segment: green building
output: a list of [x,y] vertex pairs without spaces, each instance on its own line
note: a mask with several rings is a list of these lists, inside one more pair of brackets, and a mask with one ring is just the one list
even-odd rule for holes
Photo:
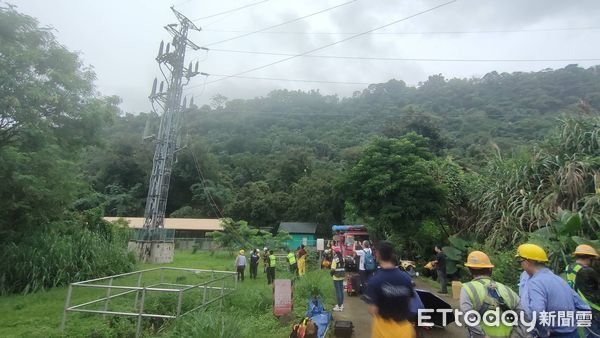
[[278,231],[286,231],[292,236],[292,240],[288,241],[287,245],[290,249],[295,250],[301,245],[303,244],[310,247],[316,246],[316,239],[315,234],[317,227],[317,223],[295,222],[281,222]]

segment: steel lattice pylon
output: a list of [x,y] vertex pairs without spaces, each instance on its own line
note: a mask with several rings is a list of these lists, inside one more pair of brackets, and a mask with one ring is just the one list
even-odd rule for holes
[[[180,24],[171,24],[164,27],[173,37],[172,42],[165,44],[161,42],[159,52],[156,59],[165,78],[157,89],[157,78],[153,82],[152,92],[149,97],[154,108],[156,104],[161,107],[163,111],[158,132],[155,139],[156,145],[153,161],[153,165],[146,202],[144,217],[144,223],[141,235],[137,239],[141,245],[138,247],[140,260],[147,261],[151,255],[154,242],[164,242],[168,240],[164,228],[164,220],[170,181],[175,154],[181,147],[178,141],[178,137],[181,127],[183,111],[186,107],[186,98],[182,103],[183,81],[184,77],[188,80],[198,74],[198,63],[193,71],[191,62],[187,68],[184,66],[186,50],[189,47],[195,50],[201,49],[188,39],[188,30],[200,30],[193,22],[171,7]],[[164,68],[168,70],[168,74],[164,72]],[[165,81],[167,85],[166,91],[164,87]]]

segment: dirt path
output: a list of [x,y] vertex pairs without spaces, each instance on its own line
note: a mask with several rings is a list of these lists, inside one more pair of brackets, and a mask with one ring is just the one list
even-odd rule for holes
[[[353,322],[354,328],[353,338],[369,338],[371,335],[371,317],[368,311],[367,306],[358,296],[349,296],[345,293],[344,298],[344,312],[333,312],[333,320],[349,320]],[[421,330],[418,337],[427,338],[459,338],[468,336],[467,332],[463,327],[459,327],[453,323],[442,329],[434,328],[430,330]],[[433,291],[437,291],[426,283],[416,280],[417,288]],[[459,305],[457,300],[453,300],[450,295],[439,295],[455,308]],[[333,331],[333,323],[331,328]]]

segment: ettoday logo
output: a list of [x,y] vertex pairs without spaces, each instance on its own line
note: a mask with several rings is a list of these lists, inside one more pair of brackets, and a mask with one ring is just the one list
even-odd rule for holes
[[483,325],[493,327],[497,327],[501,325],[510,327],[521,326],[528,332],[533,331],[537,326],[548,327],[587,327],[591,326],[592,315],[591,311],[569,311],[533,312],[531,318],[528,318],[523,311],[516,311],[510,310],[501,312],[499,308],[487,311],[483,315],[477,311],[473,310],[463,312],[457,309],[419,309],[418,314],[417,325],[423,327],[433,327],[431,314],[438,313],[442,315],[442,326],[448,325],[448,315],[452,313],[454,314],[456,325],[460,327],[465,326],[473,327]]

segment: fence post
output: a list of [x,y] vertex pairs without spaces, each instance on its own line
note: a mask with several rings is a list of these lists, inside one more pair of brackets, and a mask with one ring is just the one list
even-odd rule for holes
[[220,299],[220,307],[222,310],[223,302],[224,294],[225,282],[225,278],[223,278],[222,283]]
[[207,286],[205,283],[203,286],[203,297],[202,304],[204,305],[206,301],[207,287]]
[[146,292],[146,288],[144,287],[142,290],[142,294],[140,307],[139,307],[137,323],[136,330],[136,338],[140,337],[141,326],[142,316],[144,308],[145,296]]
[[182,304],[183,292],[181,289],[179,292],[178,303],[176,315],[176,317],[179,317],[181,312]]
[[[111,288],[113,282],[113,278],[111,277],[108,284],[109,287],[107,288],[106,295],[106,299],[104,303],[104,311],[107,311],[111,292],[112,289]],[[106,318],[106,314],[105,315],[104,313],[103,318]]]
[[69,309],[71,301],[72,293],[72,288],[73,288],[72,284],[69,284],[66,301],[65,303],[62,321],[61,322],[60,330],[63,331],[64,331],[66,325],[67,315],[68,307]]
[[[137,287],[140,288],[141,287],[142,273],[140,270],[137,283]],[[138,308],[139,294],[139,289],[136,292],[135,304],[135,308]]]

